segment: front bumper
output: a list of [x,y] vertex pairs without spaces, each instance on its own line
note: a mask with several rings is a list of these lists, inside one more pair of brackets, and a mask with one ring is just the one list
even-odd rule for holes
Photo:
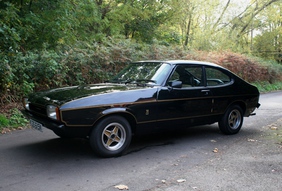
[[50,119],[49,119],[35,115],[31,113],[26,110],[23,110],[21,111],[26,118],[31,119],[35,121],[40,123],[43,126],[49,129],[55,131],[59,131],[57,130],[61,131],[65,129],[65,125],[62,123],[55,122]]
[[75,137],[84,138],[89,136],[91,132],[92,128],[90,127],[81,127],[77,126],[71,127],[67,126],[64,124],[63,123],[54,121],[46,117],[47,118],[40,116],[36,115],[26,110],[23,110],[21,111],[25,117],[31,120],[33,120],[39,123],[44,127],[53,131],[58,135],[59,134],[63,136],[61,137]]

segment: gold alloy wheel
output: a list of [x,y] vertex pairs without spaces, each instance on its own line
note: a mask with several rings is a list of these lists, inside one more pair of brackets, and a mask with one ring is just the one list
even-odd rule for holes
[[239,110],[235,109],[231,112],[230,113],[228,119],[228,123],[231,129],[236,130],[241,124],[241,118],[242,120],[241,113],[240,114]]
[[126,133],[125,129],[122,124],[118,123],[114,122],[116,123],[111,123],[109,124],[105,127],[101,136],[102,136],[102,141],[103,145],[106,149],[111,151],[115,151],[119,149],[124,145],[126,138]]

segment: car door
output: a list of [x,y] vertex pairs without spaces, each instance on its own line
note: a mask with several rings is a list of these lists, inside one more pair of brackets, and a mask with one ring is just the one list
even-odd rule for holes
[[[187,123],[196,123],[200,121],[211,114],[212,104],[212,92],[205,85],[204,71],[204,67],[200,65],[180,64],[175,66],[174,70],[170,76],[167,82],[166,86],[162,87],[159,92],[157,100],[158,104],[158,117],[159,121],[169,121]],[[175,86],[176,83],[179,86]]]

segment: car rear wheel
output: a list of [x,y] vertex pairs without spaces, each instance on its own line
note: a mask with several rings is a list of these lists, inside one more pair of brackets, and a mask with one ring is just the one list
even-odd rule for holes
[[229,107],[219,122],[219,129],[225,134],[232,135],[230,134],[235,134],[239,132],[242,126],[243,122],[243,112],[240,106],[236,105],[233,105]]
[[131,141],[131,129],[130,125],[126,119],[120,116],[110,116],[101,120],[94,128],[91,134],[90,139],[90,144],[92,148],[99,156],[106,157],[112,157],[122,155],[124,152],[128,147]]

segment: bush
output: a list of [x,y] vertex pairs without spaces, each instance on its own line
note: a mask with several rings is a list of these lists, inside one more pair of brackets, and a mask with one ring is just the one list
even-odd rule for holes
[[282,80],[282,65],[277,64],[275,61],[270,62],[265,60],[250,56],[243,55],[231,52],[213,52],[195,51],[188,54],[185,59],[199,60],[211,62],[215,63],[224,67],[228,69],[242,78],[247,81],[252,83],[255,82],[268,82],[271,84]]
[[28,121],[23,115],[17,108],[13,108],[15,109],[11,109],[5,113],[7,114],[5,115],[0,114],[0,133],[4,134],[11,131],[11,130],[18,129],[23,129],[28,123]]
[[20,101],[23,96],[35,91],[64,86],[103,82],[118,72],[123,67],[125,63],[138,60],[150,60],[155,59],[159,60],[172,59],[203,60],[216,63],[225,67],[237,74],[247,81],[252,82],[263,81],[271,84],[282,79],[282,66],[277,64],[269,63],[255,58],[229,52],[224,52],[184,51],[178,47],[172,47],[159,45],[157,41],[150,45],[137,43],[124,39],[116,39],[106,38],[103,43],[89,42],[81,42],[72,47],[60,47],[60,51],[50,50],[33,51],[22,53],[12,53],[6,54],[0,52],[0,105],[8,103]]
[[9,123],[9,120],[6,118],[7,117],[1,114],[0,115],[0,128],[3,127],[1,128],[6,127],[7,127]]
[[28,121],[18,109],[14,108],[15,109],[10,110],[10,115],[9,122],[8,126],[9,124],[9,127],[22,127],[27,125]]
[[267,81],[260,81],[262,82],[257,82],[251,83],[254,85],[259,89],[261,93],[263,93],[273,91],[282,90],[282,82],[280,81],[276,81],[278,82],[271,83]]

